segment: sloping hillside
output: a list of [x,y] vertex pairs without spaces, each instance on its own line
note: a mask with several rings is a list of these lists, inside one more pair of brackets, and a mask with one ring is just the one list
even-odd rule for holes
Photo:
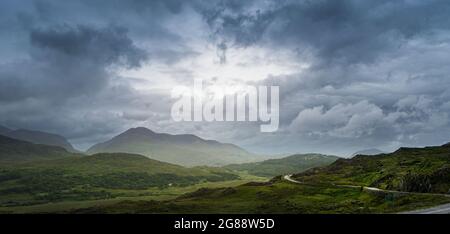
[[349,156],[352,157],[353,157],[357,155],[376,155],[386,153],[378,149],[373,148],[371,149],[367,149],[361,150],[356,152]]
[[41,144],[53,146],[58,146],[63,148],[70,152],[77,152],[69,142],[62,136],[55,134],[45,132],[29,130],[24,129],[12,130],[6,131],[8,130],[3,130],[3,133],[0,128],[0,134],[8,137],[37,144]]
[[18,164],[6,164],[0,166],[0,206],[11,206],[36,204],[60,201],[105,199],[113,198],[122,194],[138,193],[139,189],[143,191],[149,188],[156,187],[185,186],[207,181],[212,182],[238,179],[238,176],[221,169],[207,168],[187,168],[150,159],[144,156],[119,153],[111,154],[98,154],[90,156],[76,157],[68,157],[60,159],[29,162]]
[[233,170],[242,171],[246,171],[250,174],[258,176],[271,177],[288,174],[298,173],[314,167],[319,167],[328,165],[332,163],[339,158],[335,156],[324,155],[318,154],[297,154],[293,155],[279,159],[271,159],[259,162],[239,164],[236,164],[225,166],[225,168]]
[[44,160],[57,159],[65,157],[73,157],[78,155],[69,152],[63,148],[55,146],[41,145],[15,139],[3,136],[0,135],[0,162],[20,162],[29,161]]
[[349,159],[340,159],[329,166],[322,168],[316,168],[294,176],[297,180],[310,182],[323,183],[352,184],[370,186],[379,188],[413,192],[425,192],[448,193],[450,189],[450,144],[445,145],[421,148],[401,148],[393,153],[369,156],[359,155]]

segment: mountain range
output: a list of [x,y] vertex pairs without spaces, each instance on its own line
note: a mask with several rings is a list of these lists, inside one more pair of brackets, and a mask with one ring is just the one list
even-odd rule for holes
[[[86,153],[90,155],[98,153],[114,153],[118,152],[122,153],[139,154],[146,156],[152,159],[184,166],[199,166],[203,165],[212,166],[221,166],[236,163],[254,162],[263,159],[263,156],[253,154],[233,144],[222,143],[214,140],[206,140],[191,134],[185,134],[175,135],[163,133],[157,133],[149,129],[142,127],[137,127],[128,130],[103,143],[96,144],[88,149]],[[57,146],[65,149],[69,152],[76,153],[82,153],[74,148],[67,139],[59,135],[45,132],[23,129],[13,130],[6,127],[0,126],[0,135],[15,139],[32,143],[53,146]]]
[[70,152],[77,152],[67,139],[62,136],[55,134],[46,132],[23,129],[14,130],[1,126],[0,127],[0,135],[6,136],[12,138],[37,144],[41,144],[53,146],[58,146],[63,148]]
[[35,144],[30,142],[19,140],[4,136],[0,135],[0,162],[4,163],[7,162],[21,162],[43,160],[59,159],[61,158],[73,156],[82,156],[77,154],[69,152],[65,149],[61,147],[41,144]]
[[241,148],[232,144],[221,143],[213,140],[206,140],[194,135],[188,134],[175,135],[163,133],[157,133],[142,126],[137,128],[132,128],[120,134],[105,142],[97,144],[88,149],[87,154],[118,152],[140,154],[156,160],[172,163],[185,166],[198,166],[202,165],[215,166],[221,166],[234,163],[241,163],[257,161],[259,159],[257,155],[252,154]]

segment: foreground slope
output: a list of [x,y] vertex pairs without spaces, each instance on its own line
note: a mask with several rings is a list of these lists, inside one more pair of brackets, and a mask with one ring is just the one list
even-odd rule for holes
[[297,154],[286,157],[278,159],[271,159],[259,162],[239,164],[236,164],[225,166],[225,168],[233,170],[242,171],[246,171],[250,174],[258,176],[269,177],[273,177],[278,175],[282,175],[296,173],[300,172],[316,167],[320,167],[328,165],[332,163],[339,158],[335,156],[324,155],[318,154]]
[[369,156],[358,155],[350,159],[340,159],[329,166],[322,168],[313,169],[293,176],[296,180],[308,182],[321,183],[348,184],[369,186],[384,189],[412,192],[421,192],[448,193],[450,189],[450,144],[444,144],[446,145],[421,148],[401,148],[392,153]]
[[153,159],[185,166],[197,166],[201,165],[218,166],[234,163],[241,163],[245,162],[256,161],[257,157],[251,154],[235,145],[230,144],[226,144],[211,140],[205,140],[194,135],[185,134],[183,135],[174,135],[162,133],[157,133],[142,127],[130,129],[106,142],[92,146],[87,152],[90,154],[106,152],[119,152],[141,154]]

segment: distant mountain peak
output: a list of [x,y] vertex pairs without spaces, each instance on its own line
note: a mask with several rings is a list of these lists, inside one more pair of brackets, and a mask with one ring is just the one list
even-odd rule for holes
[[143,127],[134,127],[136,128],[131,128],[121,134],[138,134],[147,135],[145,134],[151,135],[156,134],[155,132],[147,128]]
[[145,127],[137,127],[129,129],[122,133],[105,142],[97,144],[88,149],[88,154],[117,152],[128,153],[141,154],[153,159],[185,166],[198,166],[202,165],[219,166],[234,163],[239,163],[255,161],[258,160],[256,156],[233,144],[221,143],[217,141],[204,139],[192,134],[179,134],[157,133]]

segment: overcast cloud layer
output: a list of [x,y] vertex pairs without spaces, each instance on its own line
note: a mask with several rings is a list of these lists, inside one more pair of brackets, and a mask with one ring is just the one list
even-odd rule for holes
[[[24,128],[54,132],[65,136],[77,147],[83,149],[132,127],[143,126],[162,132],[195,134],[205,138],[234,143],[256,152],[265,153],[316,152],[345,155],[367,148],[378,148],[388,152],[402,146],[436,145],[450,141],[450,2],[445,0],[363,1],[287,1],[105,1],[17,1],[7,0],[0,3],[0,125],[12,128]],[[211,83],[232,84],[280,85],[280,130],[273,133],[260,133],[257,123],[208,123],[172,122],[169,109],[175,100],[170,98],[170,88],[178,84],[191,85],[194,78],[201,78]]]

